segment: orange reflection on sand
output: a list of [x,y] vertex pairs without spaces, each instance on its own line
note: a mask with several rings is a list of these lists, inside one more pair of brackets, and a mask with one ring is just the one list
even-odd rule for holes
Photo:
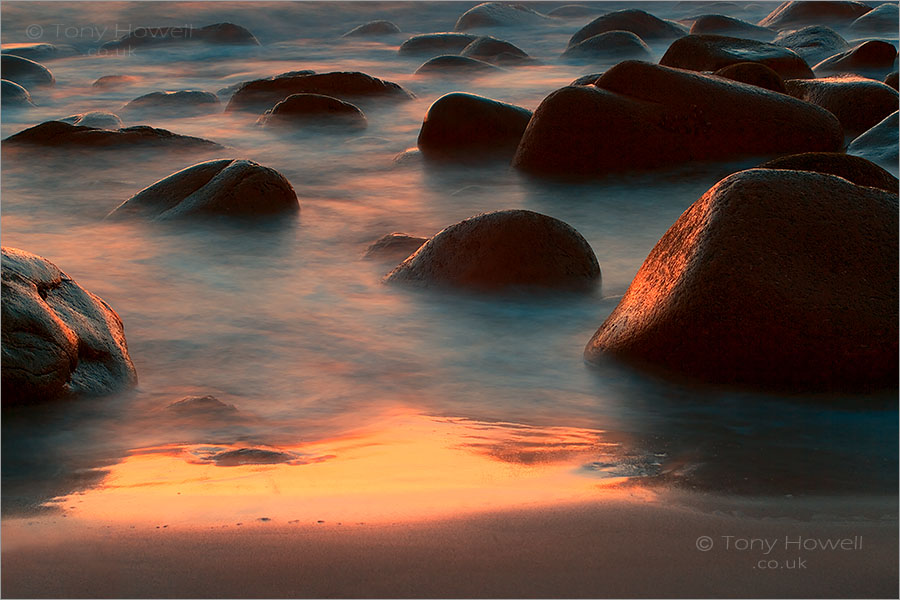
[[[108,476],[97,488],[55,500],[73,518],[93,521],[138,524],[173,524],[196,525],[247,523],[260,519],[283,522],[372,522],[409,521],[481,511],[596,499],[600,480],[576,473],[580,465],[613,456],[618,446],[603,441],[603,431],[564,427],[540,428],[511,423],[492,423],[450,418],[437,418],[406,412],[387,416],[371,426],[337,437],[289,447],[233,445],[170,445],[137,450],[109,470]],[[619,481],[613,478],[602,481],[605,485]]]

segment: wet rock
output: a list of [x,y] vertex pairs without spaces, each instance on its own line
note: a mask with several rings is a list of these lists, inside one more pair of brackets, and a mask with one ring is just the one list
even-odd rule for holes
[[440,33],[423,34],[414,36],[405,41],[398,49],[398,53],[402,55],[433,56],[458,53],[471,43],[480,37],[473,34],[444,32]]
[[827,153],[813,152],[781,157],[761,164],[758,168],[806,171],[835,175],[846,179],[859,186],[874,187],[893,193],[898,193],[898,179],[874,163],[863,158],[842,153]]
[[593,363],[609,356],[671,376],[707,383],[789,392],[832,391],[861,391],[897,387],[898,223],[898,195],[853,184],[843,178],[812,172],[754,169],[733,174],[716,184],[678,219],[651,251],[622,300],[586,346],[585,358]]
[[523,5],[497,2],[487,2],[478,5],[468,10],[458,19],[454,31],[467,31],[473,29],[489,27],[499,27],[531,25],[545,21],[548,17]]
[[860,2],[837,0],[793,0],[784,2],[758,23],[758,25],[781,31],[786,29],[799,28],[811,25],[833,25],[840,26],[849,24],[859,17],[873,9],[869,6]]
[[31,96],[27,89],[20,85],[14,82],[2,78],[2,88],[0,88],[0,101],[2,101],[2,106],[8,108],[25,108],[34,106]]
[[354,37],[374,37],[395,34],[402,32],[396,24],[386,20],[376,20],[358,26],[342,35],[343,38]]
[[53,85],[55,81],[51,71],[41,64],[31,60],[10,54],[3,54],[0,57],[0,69],[3,79],[19,84],[27,89],[37,86]]
[[518,62],[529,59],[529,55],[511,43],[489,36],[485,36],[477,39],[465,47],[460,53],[461,56],[472,58],[483,61],[508,64]]
[[592,7],[581,4],[573,4],[571,5],[564,5],[553,9],[547,13],[547,16],[564,19],[589,17],[598,14],[598,10]]
[[846,134],[858,134],[870,128],[897,109],[899,103],[898,92],[882,82],[855,76],[840,76],[811,80],[789,80],[784,83],[788,93],[797,98],[824,108],[836,116],[841,123]]
[[386,260],[401,261],[409,256],[427,242],[428,238],[413,236],[404,233],[394,232],[381,237],[370,245],[365,252],[364,258],[370,260]]
[[226,416],[234,415],[237,411],[236,406],[229,404],[225,404],[210,394],[205,396],[189,396],[168,405],[166,408],[176,414],[193,416],[197,415],[218,416]]
[[364,113],[356,106],[333,97],[316,94],[294,94],[281,101],[259,118],[258,124],[266,127],[330,129],[351,130],[358,130],[365,129],[368,124]]
[[214,94],[209,92],[196,90],[182,90],[178,91],[164,91],[148,93],[131,101],[121,109],[128,112],[141,112],[145,114],[156,114],[168,116],[181,116],[205,114],[217,112],[221,109],[218,97]]
[[56,45],[48,43],[37,43],[33,44],[25,44],[10,48],[6,48],[2,50],[2,54],[7,54],[17,56],[39,62],[71,56],[78,54],[77,50],[73,47],[68,45]]
[[158,220],[215,215],[238,217],[265,216],[298,212],[299,203],[291,184],[277,171],[248,160],[221,159],[199,163],[170,175],[139,192],[124,202],[110,213],[109,217],[140,217]]
[[137,379],[134,367],[129,356],[121,319],[106,302],[85,290],[46,259],[18,249],[2,247],[2,390],[3,407],[67,398],[71,396],[106,394],[134,385]]
[[101,111],[92,111],[94,112],[83,113],[72,115],[59,120],[69,124],[100,129],[117,130],[123,127],[123,123],[119,117],[112,113]]
[[591,74],[583,75],[575,80],[568,85],[573,86],[593,85],[604,73],[593,73]]
[[898,138],[898,112],[896,111],[862,134],[851,142],[847,149],[847,153],[865,158],[889,168],[898,169],[898,146],[900,142]]
[[619,60],[630,58],[641,60],[649,60],[653,57],[651,50],[641,38],[632,32],[615,30],[605,32],[586,39],[570,47],[561,55],[565,58],[582,59]]
[[434,285],[483,291],[499,291],[514,288],[541,288],[565,290],[587,290],[598,284],[600,279],[599,264],[590,246],[578,232],[566,223],[545,215],[525,210],[507,210],[475,216],[448,227],[437,234],[385,277],[386,282],[422,286]]
[[689,33],[695,35],[717,35],[734,37],[765,42],[771,42],[775,37],[777,33],[773,30],[765,27],[761,27],[735,18],[717,14],[710,14],[697,17],[692,25]]
[[4,146],[24,148],[32,147],[70,149],[98,149],[133,150],[156,149],[202,151],[218,150],[224,148],[220,144],[200,138],[175,134],[168,130],[143,126],[135,126],[112,131],[74,125],[57,121],[48,121],[22,131],[3,140]]
[[130,85],[137,83],[140,79],[138,77],[126,75],[107,75],[99,78],[93,82],[92,87],[106,89],[113,89]]
[[199,28],[195,28],[188,26],[164,27],[146,27],[136,28],[117,40],[105,43],[101,48],[105,51],[115,51],[162,46],[202,43],[216,45],[235,45],[256,46],[261,45],[256,37],[246,28],[230,23],[218,23]]
[[871,40],[822,61],[814,66],[814,70],[818,76],[850,73],[865,76],[871,76],[880,79],[894,69],[897,56],[897,50],[893,45],[887,42],[876,40]]
[[242,448],[240,449],[220,452],[212,456],[211,459],[217,466],[236,466],[252,464],[274,464],[290,462],[296,458],[294,454],[257,448]]
[[898,90],[898,71],[894,71],[893,73],[889,73],[883,80],[885,84],[891,87],[896,90]]
[[513,156],[531,117],[531,111],[521,107],[466,93],[452,93],[441,97],[431,105],[426,115],[418,137],[418,147],[427,159],[462,161],[481,161],[491,157],[508,161]]
[[503,71],[499,67],[481,60],[461,56],[449,55],[445,55],[432,58],[418,68],[415,72],[416,75],[433,75],[444,76],[478,74],[497,73]]
[[791,31],[785,31],[779,34],[773,42],[777,45],[786,47],[794,51],[799,55],[810,65],[814,65],[826,58],[842,52],[850,47],[846,40],[830,27],[814,25]]
[[284,76],[252,81],[243,84],[232,96],[225,111],[248,110],[261,111],[270,108],[290,95],[304,93],[325,95],[356,104],[368,101],[404,101],[412,99],[413,95],[395,83],[375,78],[361,72],[333,72],[320,74]]
[[900,14],[898,14],[898,4],[887,2],[876,7],[872,10],[859,17],[849,25],[848,29],[854,33],[860,35],[870,34],[896,36],[898,31],[898,23],[900,23]]
[[780,75],[770,68],[761,63],[749,62],[731,64],[717,71],[713,74],[728,79],[752,85],[775,92],[786,93],[784,82]]
[[812,70],[802,58],[791,50],[777,45],[751,40],[715,35],[690,35],[674,41],[660,60],[661,65],[697,71],[715,71],[730,65],[745,62],[756,62],[767,66],[776,72],[783,78],[814,78]]
[[[225,100],[230,100],[230,99],[236,91],[246,84],[253,81],[241,81],[216,91],[217,98],[218,97]],[[316,74],[314,70],[298,70],[283,73],[266,78],[264,79],[271,80],[280,79],[303,76]]]
[[650,41],[674,39],[687,35],[687,29],[673,22],[662,20],[642,10],[636,9],[626,9],[608,13],[599,17],[583,27],[571,37],[568,46],[573,46],[589,38],[602,33],[619,30],[632,32],[645,41]]
[[635,61],[625,61],[608,70],[591,86],[561,88],[549,95],[536,110],[522,138],[512,165],[528,172],[548,176],[600,177],[607,173],[638,169],[648,169],[700,160],[723,160],[737,156],[782,154],[809,151],[837,151],[843,146],[843,132],[837,119],[826,110],[784,95],[711,76]]

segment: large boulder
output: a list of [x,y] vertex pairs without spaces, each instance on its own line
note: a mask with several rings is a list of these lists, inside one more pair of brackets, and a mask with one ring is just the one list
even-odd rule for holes
[[27,89],[17,83],[4,79],[0,80],[0,101],[3,107],[10,108],[25,108],[34,106],[31,96]]
[[367,249],[363,258],[369,260],[386,260],[401,261],[408,257],[422,246],[429,239],[398,232],[394,232],[383,236],[371,244]]
[[516,46],[506,41],[495,38],[491,36],[484,36],[477,39],[465,47],[460,53],[461,56],[472,58],[483,61],[499,63],[512,63],[521,62],[529,58],[528,54]]
[[848,29],[855,34],[860,35],[883,35],[896,36],[898,31],[898,23],[900,23],[900,12],[898,12],[898,4],[890,2],[885,2],[859,17],[849,25]]
[[734,81],[750,84],[761,88],[780,93],[786,93],[785,85],[781,76],[776,72],[764,64],[753,62],[744,62],[732,64],[715,71],[714,75]]
[[490,157],[508,160],[513,156],[532,115],[531,110],[468,93],[452,93],[441,97],[431,105],[424,119],[418,138],[418,146],[424,156],[430,159],[462,161],[479,161]]
[[53,85],[55,80],[50,70],[41,64],[29,59],[9,54],[3,54],[0,57],[0,69],[3,79],[19,84],[27,89],[36,86]]
[[484,61],[457,55],[442,55],[428,60],[415,71],[414,75],[441,76],[463,76],[503,72],[501,68]]
[[898,147],[900,143],[898,139],[898,112],[894,111],[880,122],[862,134],[851,142],[847,149],[847,153],[862,157],[892,169],[898,169]]
[[248,160],[221,159],[201,163],[174,173],[139,192],[124,202],[110,213],[109,217],[140,217],[160,220],[217,215],[233,217],[246,217],[267,216],[297,212],[300,207],[294,189],[284,176],[272,169]]
[[816,64],[813,69],[818,76],[850,73],[865,76],[870,76],[880,79],[895,68],[897,49],[890,43],[878,40],[870,40],[850,49],[830,57]]
[[898,179],[882,168],[870,161],[860,157],[842,153],[811,152],[781,157],[762,163],[758,168],[806,171],[835,175],[848,180],[857,185],[878,188],[893,193],[898,193]]
[[882,82],[855,76],[838,76],[819,79],[789,80],[784,83],[788,93],[797,98],[824,108],[836,116],[841,123],[846,135],[856,135],[870,128],[897,109],[900,102],[897,91]]
[[860,2],[841,0],[791,0],[782,3],[768,15],[760,21],[758,25],[781,31],[786,29],[799,28],[811,25],[832,25],[843,26],[849,24],[859,17],[872,10],[870,6]]
[[343,38],[356,37],[375,37],[396,34],[401,32],[400,28],[395,24],[386,20],[376,20],[358,26],[342,35]]
[[478,5],[468,10],[458,19],[454,28],[455,31],[466,31],[479,28],[530,25],[544,21],[549,17],[523,5],[498,2],[487,2]]
[[364,113],[356,106],[333,97],[316,94],[294,94],[281,101],[261,116],[257,123],[262,126],[269,127],[296,128],[295,127],[336,130],[358,130],[365,129],[368,123]]
[[693,35],[718,35],[735,37],[766,42],[772,42],[777,32],[766,27],[762,27],[728,16],[717,14],[701,15],[695,19],[689,32]]
[[117,51],[151,47],[200,43],[216,45],[231,45],[256,46],[261,45],[256,37],[244,27],[230,23],[218,23],[199,28],[194,28],[190,26],[156,27],[146,27],[136,28],[118,39],[104,44],[100,48],[104,51]]
[[261,111],[270,108],[290,95],[304,93],[325,95],[356,104],[369,100],[404,101],[412,99],[413,95],[395,83],[379,79],[360,72],[332,72],[319,74],[305,74],[262,79],[245,83],[233,94],[226,108],[226,112],[241,110]]
[[842,52],[850,47],[847,41],[830,27],[814,25],[795,30],[781,32],[772,43],[791,49],[804,59],[810,65],[814,65],[826,58]]
[[519,168],[539,175],[594,177],[625,170],[648,169],[700,160],[724,160],[739,156],[840,150],[843,144],[843,132],[837,119],[824,109],[782,94],[712,76],[635,61],[625,61],[608,70],[592,86],[566,87],[551,93],[536,110],[525,132],[513,162]]
[[830,391],[863,391],[897,387],[898,363],[898,195],[857,185],[837,176],[798,171],[755,169],[732,174],[715,185],[677,220],[651,251],[622,300],[586,346],[585,358],[597,362],[607,355],[672,376],[707,383],[790,392]]
[[220,101],[214,93],[198,90],[180,90],[178,91],[159,91],[146,94],[132,100],[121,109],[125,112],[139,112],[145,115],[183,116],[206,114],[221,111]]
[[134,367],[129,356],[122,323],[119,317],[106,302],[83,288],[46,259],[18,249],[2,247],[2,390],[3,407],[60,399],[78,395],[96,395],[108,393],[134,385],[137,379]]
[[164,129],[141,126],[136,126],[114,130],[107,130],[70,124],[59,121],[48,121],[14,134],[3,140],[4,147],[30,148],[87,149],[138,150],[157,149],[161,150],[210,151],[224,149],[220,144],[201,138],[176,134]]
[[814,78],[814,73],[801,57],[788,48],[759,41],[716,35],[689,35],[673,42],[658,63],[667,66],[697,71],[716,71],[729,65],[745,62],[755,62],[768,66],[784,78]]
[[647,60],[652,59],[652,53],[648,45],[638,35],[627,31],[615,30],[605,32],[586,39],[566,49],[562,56],[569,59],[614,60],[630,59]]
[[89,127],[99,129],[118,130],[124,126],[120,118],[116,115],[112,113],[103,111],[91,111],[93,112],[75,114],[59,120],[62,122],[85,127]]
[[450,226],[438,233],[386,276],[385,282],[424,286],[442,286],[483,291],[500,291],[518,288],[541,288],[561,290],[588,290],[600,282],[600,266],[588,242],[571,226],[554,218],[527,210],[506,210],[475,216]]
[[459,53],[467,46],[480,37],[479,35],[454,32],[441,32],[416,35],[403,42],[397,52],[402,55],[426,56],[431,57],[441,55]]
[[598,34],[618,30],[632,32],[645,41],[670,40],[687,35],[687,29],[673,22],[662,20],[640,9],[626,9],[608,13],[595,19],[583,27],[571,37],[568,46],[570,47]]

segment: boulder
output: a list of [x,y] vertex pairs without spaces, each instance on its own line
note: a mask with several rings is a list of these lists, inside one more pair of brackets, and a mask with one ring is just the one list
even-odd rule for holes
[[2,78],[2,88],[0,88],[0,101],[3,107],[10,108],[24,108],[34,106],[30,93],[22,86],[14,82]]
[[757,168],[805,171],[809,171],[840,176],[859,186],[874,187],[893,193],[898,193],[898,179],[885,170],[874,163],[861,157],[840,153],[811,152],[781,157],[762,164]]
[[478,5],[468,10],[458,19],[454,28],[455,31],[467,31],[473,29],[491,27],[500,27],[530,25],[544,21],[549,17],[523,5],[497,2],[487,2]]
[[584,355],[592,363],[608,356],[667,375],[705,383],[787,392],[842,391],[855,392],[897,387],[898,363],[898,233],[898,196],[875,188],[858,186],[840,177],[812,172],[754,169],[736,173],[719,182],[683,213],[652,250],[617,307],[589,341]]
[[93,82],[92,87],[106,89],[112,89],[132,85],[140,81],[139,77],[127,75],[107,75],[99,78]]
[[188,26],[162,27],[146,27],[136,28],[117,40],[111,41],[102,45],[101,50],[106,51],[116,51],[159,46],[181,45],[195,43],[202,43],[216,45],[245,45],[256,46],[261,45],[256,37],[246,28],[230,23],[218,23],[199,28]]
[[62,122],[74,125],[99,129],[117,130],[123,127],[123,123],[119,117],[112,113],[101,111],[92,111],[94,112],[83,113],[72,115],[59,120]]
[[636,34],[626,31],[615,30],[605,32],[586,39],[566,49],[562,55],[564,58],[575,59],[581,59],[620,60],[630,58],[641,60],[652,60],[652,52],[645,42]]
[[596,15],[599,11],[596,8],[582,4],[571,4],[557,7],[551,10],[547,14],[547,16],[557,18],[565,19],[589,17]]
[[29,148],[90,149],[136,150],[157,149],[163,150],[208,151],[224,149],[221,145],[206,139],[176,134],[164,129],[141,126],[135,126],[112,131],[54,121],[48,121],[22,131],[3,140],[3,144],[7,147]]
[[712,76],[635,61],[625,61],[609,69],[592,86],[566,87],[551,93],[536,110],[522,138],[512,165],[531,173],[548,176],[600,177],[607,173],[638,169],[649,169],[701,160],[724,160],[740,156],[783,154],[810,151],[837,151],[843,147],[843,132],[837,119],[824,109],[782,94]]
[[850,49],[830,57],[816,64],[813,69],[819,77],[834,74],[844,74],[849,73],[881,79],[894,69],[897,56],[897,50],[892,44],[878,40],[870,40]]
[[284,99],[260,117],[257,124],[267,127],[296,127],[324,129],[358,130],[366,128],[368,124],[364,113],[356,106],[333,97],[316,94],[294,94]]
[[343,38],[354,37],[373,37],[396,34],[401,32],[400,28],[395,24],[386,20],[376,20],[358,26],[342,35]]
[[433,103],[425,116],[418,138],[418,146],[424,156],[429,159],[463,161],[478,161],[492,157],[508,161],[513,155],[533,113],[524,108],[475,95],[457,92],[445,95]]
[[870,6],[860,2],[841,0],[793,0],[784,2],[758,23],[758,25],[771,28],[779,31],[794,28],[799,28],[811,25],[834,25],[841,26],[848,25],[859,17],[872,10]]
[[660,60],[661,65],[697,71],[715,71],[733,64],[745,62],[756,62],[767,66],[776,72],[783,78],[814,78],[812,70],[802,58],[790,49],[774,44],[724,36],[710,35],[689,35],[673,42]]
[[694,35],[720,35],[766,42],[770,42],[776,37],[776,32],[766,27],[762,27],[728,16],[717,14],[709,14],[697,17],[694,21],[689,32]]
[[893,71],[895,72],[890,73],[884,78],[883,82],[887,85],[891,87],[896,90],[898,90],[898,71]]
[[381,237],[370,245],[367,249],[363,258],[369,260],[386,260],[401,261],[408,257],[428,241],[428,238],[413,236],[404,233],[394,232]]
[[16,83],[26,88],[31,88],[37,86],[52,85],[56,82],[49,69],[42,65],[29,59],[9,54],[3,54],[0,57],[0,69],[3,79]]
[[502,72],[502,69],[488,62],[462,56],[450,55],[444,55],[430,59],[422,65],[415,71],[415,75],[428,75],[447,76],[481,74]]
[[789,80],[784,83],[788,93],[792,96],[821,107],[835,115],[841,123],[845,134],[856,135],[865,131],[896,110],[900,101],[897,91],[882,82],[860,77],[850,75],[806,80]]
[[221,111],[220,101],[217,96],[210,92],[195,90],[181,90],[179,91],[163,91],[148,93],[129,102],[121,109],[126,112],[140,112],[147,115],[182,116],[208,114]]
[[845,39],[829,27],[816,25],[807,27],[797,30],[781,32],[775,39],[773,43],[791,49],[804,59],[810,65],[817,64],[822,60],[845,50],[850,47]]
[[489,36],[484,36],[477,39],[465,47],[460,53],[460,55],[466,57],[488,62],[507,63],[505,64],[520,62],[529,59],[529,55],[511,43]]
[[444,32],[416,35],[402,43],[398,50],[399,55],[429,56],[430,57],[461,52],[468,45],[480,37],[476,35],[454,32]]
[[247,217],[266,216],[297,212],[299,208],[299,203],[291,184],[277,171],[248,160],[221,159],[197,164],[170,175],[139,192],[124,202],[111,212],[109,217],[142,217],[157,220],[216,215],[235,217]]
[[898,144],[900,144],[898,140],[898,112],[895,111],[851,142],[847,149],[848,154],[859,156],[896,170],[898,166]]
[[358,72],[333,72],[318,74],[283,76],[252,81],[243,84],[232,96],[225,111],[250,110],[258,111],[270,108],[290,95],[304,93],[325,95],[356,104],[368,101],[406,101],[415,97],[396,83],[386,81]]
[[583,27],[571,37],[568,46],[573,46],[589,38],[602,33],[619,30],[632,32],[645,41],[650,41],[676,39],[687,34],[687,29],[673,22],[662,20],[640,9],[626,9],[608,13],[595,19]]
[[574,86],[593,85],[604,73],[591,73],[579,77],[569,84],[570,86]]
[[13,47],[4,48],[1,53],[22,57],[34,61],[41,62],[75,55],[79,53],[74,47],[67,45],[56,45],[49,43],[36,43],[32,44],[20,44]]
[[[218,97],[225,100],[230,100],[230,99],[236,91],[246,84],[253,81],[241,81],[220,89],[216,91],[217,98]],[[315,74],[315,71],[311,70],[299,70],[282,73],[264,79],[270,80],[281,79]]]
[[848,29],[855,34],[860,35],[881,35],[896,36],[898,31],[898,23],[900,23],[900,14],[898,14],[898,5],[891,2],[886,2],[859,17],[849,25]]
[[786,93],[786,89],[782,77],[773,70],[764,64],[753,62],[746,62],[742,63],[736,63],[722,68],[716,71],[714,75],[728,79],[752,85],[775,92]]
[[166,406],[166,409],[180,416],[223,417],[227,417],[234,416],[237,411],[236,407],[231,404],[226,404],[211,395],[204,396],[189,396]]
[[599,264],[589,244],[577,231],[567,224],[554,218],[527,210],[506,210],[474,216],[444,229],[429,240],[385,277],[385,282],[424,286],[442,286],[483,291],[500,291],[512,288],[542,288],[562,290],[588,290],[597,285],[600,279]]
[[109,393],[134,385],[137,379],[134,367],[129,356],[122,323],[119,317],[106,302],[81,287],[52,263],[41,257],[18,249],[2,247],[2,406],[30,404],[82,395],[97,395]]

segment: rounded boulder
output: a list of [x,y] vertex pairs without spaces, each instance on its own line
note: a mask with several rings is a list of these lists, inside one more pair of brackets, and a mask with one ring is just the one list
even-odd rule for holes
[[53,85],[55,80],[50,70],[41,64],[32,60],[10,54],[3,54],[0,57],[0,69],[3,79],[19,84],[27,89],[32,87],[39,86]]
[[716,35],[689,35],[673,42],[659,61],[661,65],[696,71],[716,71],[730,65],[745,62],[755,62],[767,66],[784,78],[812,78],[814,75],[808,64],[798,55],[790,49],[773,44],[752,40]]
[[259,118],[258,123],[265,127],[298,127],[324,129],[361,130],[367,127],[367,120],[363,112],[353,104],[328,96],[316,94],[294,94],[281,101]]
[[722,68],[716,71],[714,75],[731,80],[756,86],[761,88],[780,93],[786,93],[785,85],[781,76],[773,70],[765,65],[760,63],[750,62],[736,63]]
[[757,167],[764,169],[773,169],[809,171],[839,176],[857,185],[877,188],[896,194],[898,190],[898,179],[876,164],[864,158],[842,153],[811,152],[781,157],[765,162]]
[[641,60],[648,60],[652,59],[652,53],[648,45],[637,35],[628,31],[612,30],[590,37],[570,47],[561,55],[565,58],[572,59],[586,59],[619,60],[629,58]]
[[806,80],[789,80],[784,83],[788,93],[797,98],[824,108],[836,116],[841,123],[846,134],[856,135],[872,127],[888,115],[897,110],[900,99],[897,91],[880,81],[850,75]]

